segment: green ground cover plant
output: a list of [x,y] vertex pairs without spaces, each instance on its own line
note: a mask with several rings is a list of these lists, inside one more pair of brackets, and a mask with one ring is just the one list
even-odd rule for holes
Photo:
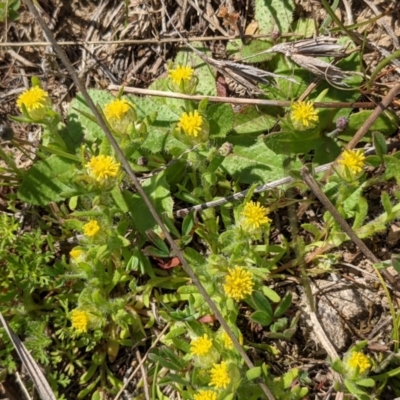
[[[263,358],[258,358],[253,369],[247,368],[240,353],[222,327],[215,324],[215,316],[196,285],[187,276],[142,197],[134,189],[108,139],[80,93],[70,104],[65,121],[55,109],[50,96],[35,77],[30,88],[18,97],[17,104],[21,114],[12,120],[43,127],[42,141],[29,169],[19,168],[2,149],[0,154],[9,166],[1,171],[16,190],[9,198],[9,212],[0,215],[0,309],[15,333],[23,337],[26,347],[45,370],[48,381],[59,399],[69,398],[65,391],[78,379],[77,399],[106,399],[116,395],[124,387],[120,376],[109,366],[129,348],[145,345],[157,325],[168,327],[148,354],[148,375],[152,399],[167,399],[162,389],[170,385],[185,400],[264,399],[259,382],[264,382],[276,399],[306,399],[312,382],[303,370],[290,368],[278,376]],[[236,113],[230,104],[211,102],[217,92],[215,71],[196,54],[181,50],[169,67],[168,76],[157,79],[148,89],[211,97],[203,100],[126,95],[123,89],[115,96],[104,90],[88,91],[133,171],[141,175],[142,186],[196,276],[245,350],[255,349],[276,356],[280,351],[274,340],[291,341],[300,316],[290,317],[292,294],[281,295],[268,284],[283,277],[275,271],[282,261],[292,256],[301,267],[306,256],[317,249],[336,248],[349,239],[328,210],[323,215],[324,226],[306,223],[297,228],[308,232],[307,239],[289,234],[278,241],[270,239],[274,213],[297,202],[282,189],[255,195],[256,186],[291,175],[300,194],[308,192],[298,173],[304,163],[316,167],[339,159],[330,176],[323,183],[322,190],[360,238],[370,238],[400,217],[399,192],[381,194],[382,213],[371,220],[365,190],[393,179],[399,184],[400,153],[388,155],[386,139],[398,126],[397,116],[388,110],[376,120],[364,140],[375,145],[375,155],[365,155],[362,149],[342,150],[370,116],[373,111],[315,107],[315,103],[346,103],[358,101],[363,78],[359,51],[351,53],[335,65],[347,73],[342,87],[323,80],[306,100],[297,100],[309,85],[311,72],[283,54],[265,52],[276,43],[258,40],[243,46],[237,40],[227,47],[233,58],[247,58],[283,77],[261,85],[263,100],[289,101],[292,105],[271,107],[248,105]],[[393,381],[397,374],[395,357],[382,372],[373,374],[379,364],[364,352],[366,343],[358,343],[339,359],[329,361],[341,378],[335,388],[358,399],[378,398],[388,381],[396,392],[400,390]],[[294,29],[296,34],[311,34],[309,20],[289,21],[295,3],[256,1],[255,9],[262,31],[271,32],[274,20],[282,21],[281,32]],[[180,219],[175,210],[224,198],[244,188],[250,188],[242,202],[232,202],[197,213],[190,211]],[[12,345],[4,330],[0,330],[0,360],[6,374],[14,372],[17,366]],[[262,328],[269,343],[255,343],[244,337],[241,315],[245,308],[250,322]],[[31,230],[19,233],[23,223],[13,215],[19,203],[30,205]],[[386,166],[381,174],[367,175],[365,167]],[[317,265],[324,274],[331,268],[322,255]],[[340,47],[352,49],[350,39],[342,39]],[[199,51],[206,52],[199,43],[192,43]],[[138,384],[139,392],[145,385],[143,378]]]

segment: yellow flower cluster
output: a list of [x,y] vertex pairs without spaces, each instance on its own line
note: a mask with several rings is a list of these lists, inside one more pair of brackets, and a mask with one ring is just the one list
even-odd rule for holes
[[96,236],[99,231],[100,231],[100,227],[97,221],[95,220],[91,220],[83,226],[83,231],[85,236],[90,237]]
[[363,150],[345,150],[341,156],[340,161],[339,159],[338,163],[348,168],[351,173],[356,174],[360,173],[363,170],[365,162],[365,156],[362,151]]
[[191,136],[197,137],[201,131],[202,129],[203,122],[203,118],[196,109],[194,112],[190,112],[188,113],[184,112],[181,117],[178,124],[178,127],[182,129],[186,135]]
[[193,355],[202,356],[208,354],[212,347],[212,341],[208,336],[207,334],[204,334],[203,337],[199,337],[191,342],[191,352]]
[[89,316],[87,312],[80,310],[76,309],[72,311],[71,316],[71,320],[73,328],[80,333],[82,333],[87,332],[88,328],[89,320]]
[[226,362],[225,363],[224,361],[219,364],[215,364],[213,368],[211,369],[210,374],[210,381],[209,385],[214,386],[218,389],[222,388],[223,389],[224,389],[230,384],[231,380],[230,375],[229,375]]
[[254,284],[253,280],[253,276],[251,272],[245,270],[245,268],[239,266],[235,266],[234,268],[230,270],[225,278],[225,283],[223,287],[228,297],[232,298],[237,301],[241,300],[252,293]]
[[353,369],[358,370],[359,373],[362,374],[368,370],[371,366],[371,362],[368,357],[361,352],[353,351],[347,361],[348,366]]
[[318,120],[318,114],[317,110],[315,110],[313,102],[309,101],[307,102],[301,101],[293,104],[291,108],[292,108],[291,113],[291,118],[296,128],[301,129],[308,129],[314,127]]
[[261,227],[261,226],[269,224],[272,221],[267,217],[268,209],[262,206],[257,202],[250,201],[245,205],[241,214],[242,219],[241,220],[241,225],[247,230],[253,231]]
[[123,118],[128,114],[131,109],[130,105],[129,104],[126,100],[122,99],[117,99],[113,101],[104,106],[104,114],[108,120],[116,119],[119,120]]
[[189,81],[193,76],[194,71],[191,67],[178,65],[175,69],[173,69],[169,70],[168,75],[171,80],[177,85],[179,86],[182,80],[183,81]]
[[134,105],[130,103],[124,99],[116,99],[105,105],[104,110],[104,114],[107,120],[114,132],[118,135],[124,135],[128,134],[129,128],[132,124],[133,125],[136,119],[136,114],[135,110]]
[[75,249],[75,248],[71,250],[69,254],[70,254],[71,258],[76,259],[80,257],[80,256],[83,252],[83,250],[79,249]]
[[116,177],[118,173],[120,168],[120,164],[115,161],[111,156],[99,155],[100,156],[95,156],[91,158],[87,165],[88,168],[91,175],[99,182],[108,178],[112,177]]
[[22,112],[22,106],[24,106],[28,112],[30,117],[37,120],[45,118],[47,108],[50,107],[50,101],[48,93],[38,86],[33,86],[33,87],[25,91],[18,97],[17,101],[17,105]]

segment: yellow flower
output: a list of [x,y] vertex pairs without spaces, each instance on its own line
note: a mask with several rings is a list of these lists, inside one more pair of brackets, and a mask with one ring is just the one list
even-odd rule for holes
[[225,331],[222,334],[223,343],[225,348],[229,349],[233,349],[233,343],[231,339]]
[[48,93],[38,86],[34,86],[30,89],[25,91],[18,97],[17,101],[17,105],[22,111],[22,105],[24,105],[29,114],[32,119],[43,119],[45,116],[47,108],[50,106],[50,101]]
[[110,177],[116,177],[119,171],[120,164],[115,161],[111,156],[99,155],[100,156],[95,156],[91,158],[87,165],[89,170],[91,174],[95,177],[96,181],[100,181],[106,179]]
[[109,120],[114,118],[115,119],[121,119],[125,117],[129,112],[131,108],[127,101],[122,99],[116,99],[110,103],[106,104],[104,108],[104,113],[108,121]]
[[347,364],[351,369],[358,370],[359,374],[362,374],[368,370],[371,366],[371,362],[369,358],[361,352],[353,351],[347,361]]
[[95,220],[91,220],[83,226],[84,235],[89,237],[93,237],[94,236],[100,231],[100,227],[97,221]]
[[225,284],[223,285],[225,292],[227,296],[236,300],[239,301],[243,299],[248,295],[252,294],[254,284],[253,280],[253,276],[251,272],[247,271],[242,267],[236,266],[230,270],[225,278]]
[[89,316],[87,312],[76,309],[72,311],[71,316],[71,320],[73,328],[77,331],[81,333],[87,332],[88,328],[89,320]]
[[199,337],[195,339],[191,342],[191,354],[199,356],[203,356],[207,354],[208,354],[212,347],[212,340],[210,339],[209,338],[207,334],[204,334],[203,337]]
[[364,167],[365,156],[364,155],[362,151],[363,150],[344,150],[343,155],[342,153],[341,158],[338,162],[342,165],[348,168],[352,173],[356,174],[362,171]]
[[83,252],[83,250],[79,249],[75,249],[75,248],[71,250],[69,254],[70,254],[71,258],[75,259],[79,258],[79,257]]
[[215,386],[217,389],[222,388],[224,389],[230,384],[231,380],[227,369],[227,365],[226,362],[222,362],[219,364],[215,364],[213,368],[211,369],[210,373],[211,377],[209,385],[211,386]]
[[217,400],[217,396],[216,392],[209,390],[199,390],[198,393],[193,396],[193,399],[196,400]]
[[259,228],[263,225],[267,225],[272,221],[267,217],[268,209],[262,206],[261,206],[259,202],[255,202],[249,201],[251,202],[246,203],[241,214],[242,219],[241,223],[245,229],[254,230]]
[[120,135],[124,135],[127,134],[129,126],[133,124],[136,118],[136,113],[134,109],[134,105],[129,103],[126,99],[117,99],[105,105],[104,110],[104,114],[113,131]]
[[313,102],[310,101],[306,102],[301,101],[295,103],[292,105],[291,118],[296,128],[301,129],[306,129],[314,127],[318,119],[318,112],[319,111],[315,110]]
[[203,118],[196,109],[194,112],[184,113],[182,115],[178,124],[178,127],[182,129],[186,135],[191,136],[197,137],[198,136],[202,129],[203,122]]
[[180,66],[180,65],[176,67],[176,69],[169,70],[168,75],[168,76],[176,85],[180,85],[181,81],[187,81],[191,79],[193,75],[194,71],[191,67],[187,66]]

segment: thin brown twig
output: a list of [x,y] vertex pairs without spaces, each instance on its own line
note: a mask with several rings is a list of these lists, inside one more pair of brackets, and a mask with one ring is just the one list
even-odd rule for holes
[[140,353],[141,352],[137,349],[135,354],[136,354],[137,359],[139,362],[141,372],[143,381],[143,385],[145,398],[146,400],[150,400],[150,395],[148,383],[147,379],[147,375]]
[[[173,43],[194,42],[217,41],[227,41],[240,39],[240,35],[231,35],[225,36],[192,37],[184,39],[178,38],[148,39],[115,40],[96,40],[84,42],[85,41],[58,41],[57,43],[61,46],[74,46],[78,45],[85,46],[90,44],[101,45],[116,45],[114,44],[127,45],[164,44]],[[39,42],[1,42],[0,47],[37,47],[50,46],[52,43],[45,41]],[[257,34],[253,35],[244,35],[245,39],[255,39],[270,38],[271,34]],[[281,37],[296,37],[296,35],[290,34],[282,34]]]
[[[162,97],[199,101],[207,99],[211,102],[222,103],[238,104],[257,105],[288,107],[292,105],[292,101],[282,101],[258,99],[214,96],[194,95],[190,95],[179,93],[170,92],[132,87],[125,87],[112,84],[108,86],[108,90],[113,90],[118,92],[122,89],[127,93],[137,94]],[[317,108],[372,108],[376,106],[376,104],[372,102],[315,102],[314,105]]]

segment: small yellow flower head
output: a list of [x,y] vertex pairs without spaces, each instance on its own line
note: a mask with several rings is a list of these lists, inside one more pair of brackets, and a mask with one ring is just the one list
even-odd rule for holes
[[107,178],[111,178],[116,177],[118,173],[120,168],[120,164],[115,161],[111,156],[99,155],[100,156],[95,156],[91,158],[87,165],[88,168],[91,175],[95,177],[96,181],[100,182],[107,179]]
[[195,339],[191,342],[191,353],[192,355],[203,356],[207,355],[210,351],[213,345],[211,339],[209,339],[208,335],[204,333],[203,337],[199,337]]
[[229,349],[233,349],[233,343],[231,339],[225,331],[222,334],[223,343],[225,348]]
[[71,250],[70,253],[69,252],[71,258],[75,260],[79,258],[82,255],[83,251],[83,250],[74,248],[74,249]]
[[71,316],[71,320],[73,328],[80,333],[88,332],[89,316],[87,312],[80,310],[76,309],[72,311]]
[[241,300],[252,293],[254,284],[253,280],[253,276],[251,272],[245,270],[245,268],[239,266],[235,266],[234,268],[229,271],[225,278],[224,290],[228,297],[235,299],[237,301]]
[[188,81],[192,78],[194,71],[191,67],[178,65],[175,69],[173,69],[169,70],[168,75],[168,76],[175,84],[179,86],[182,80],[183,81]]
[[32,119],[39,120],[44,119],[47,110],[51,105],[48,93],[38,86],[34,86],[28,90],[24,91],[17,99],[17,105],[22,112],[22,105],[24,105],[29,114]]
[[193,399],[196,400],[217,400],[217,393],[213,391],[209,390],[199,390],[197,394],[194,394]]
[[91,220],[83,226],[84,235],[89,237],[93,237],[94,236],[100,231],[100,227],[97,221],[95,220]]
[[133,124],[136,118],[136,113],[133,104],[130,104],[127,100],[123,99],[117,99],[105,105],[104,110],[104,114],[108,122],[112,128],[117,134],[122,135],[127,134],[129,126]]
[[182,115],[178,124],[178,127],[182,129],[186,135],[191,136],[197,137],[200,133],[202,129],[203,122],[203,118],[196,109],[194,112],[190,112],[188,113],[184,112]]
[[348,370],[349,377],[353,377],[355,378],[368,372],[372,365],[370,359],[365,355],[361,352],[356,351],[352,351],[348,356],[347,360],[345,360],[345,364]]
[[210,374],[211,377],[209,385],[214,386],[218,389],[222,388],[224,389],[230,384],[231,380],[227,369],[227,365],[226,362],[222,362],[219,364],[215,364],[213,368],[211,369]]
[[246,203],[241,214],[241,224],[246,230],[253,231],[259,229],[261,226],[269,224],[272,221],[267,217],[268,209],[262,206],[257,202],[249,201],[251,202]]
[[341,156],[340,160],[338,162],[345,167],[347,167],[350,172],[355,175],[359,173],[363,170],[365,162],[365,157],[362,151],[363,150],[345,150]]
[[310,101],[306,102],[301,101],[295,103],[292,105],[291,116],[292,121],[296,129],[303,130],[310,129],[314,127],[318,121],[318,112],[319,111],[315,110],[313,102]]

